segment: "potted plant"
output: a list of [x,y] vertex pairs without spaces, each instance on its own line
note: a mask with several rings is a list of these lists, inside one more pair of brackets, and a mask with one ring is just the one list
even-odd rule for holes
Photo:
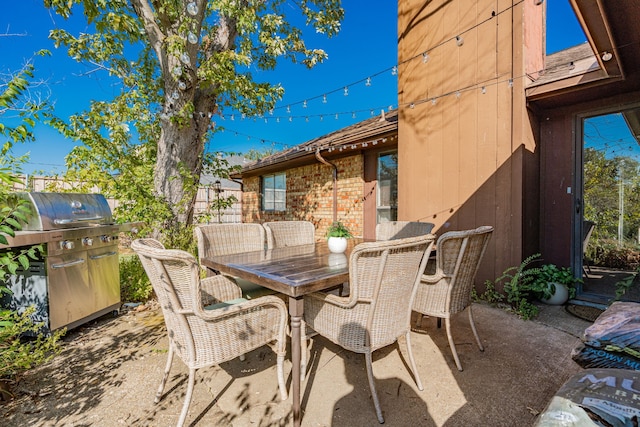
[[575,297],[576,291],[576,284],[582,282],[582,279],[575,277],[571,269],[567,267],[559,267],[553,264],[545,264],[538,268],[536,276],[531,285],[531,291],[542,301],[548,304],[557,305],[563,304],[570,298]]
[[352,237],[351,233],[346,226],[339,221],[335,221],[327,230],[328,245],[329,249],[332,253],[342,253],[346,250],[347,244],[347,239]]

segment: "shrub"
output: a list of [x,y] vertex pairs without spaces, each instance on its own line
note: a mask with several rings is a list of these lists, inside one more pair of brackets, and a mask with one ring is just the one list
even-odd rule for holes
[[153,289],[144,269],[137,255],[133,254],[121,256],[119,261],[120,269],[120,280],[121,300],[124,302],[145,302],[151,298],[153,294]]

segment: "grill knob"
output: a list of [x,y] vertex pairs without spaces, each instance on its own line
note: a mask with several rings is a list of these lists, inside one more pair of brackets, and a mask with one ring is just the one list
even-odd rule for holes
[[111,242],[112,238],[111,236],[106,235],[102,235],[101,237],[100,235],[100,239],[103,243],[107,243]]
[[93,239],[89,237],[86,237],[82,239],[82,244],[85,246],[92,246],[93,244]]
[[60,243],[62,249],[70,250],[75,248],[75,243],[72,241],[62,241],[61,244]]

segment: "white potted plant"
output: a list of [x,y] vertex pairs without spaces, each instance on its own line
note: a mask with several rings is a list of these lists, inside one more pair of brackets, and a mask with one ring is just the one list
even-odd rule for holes
[[346,226],[339,221],[335,221],[327,230],[328,245],[329,249],[332,253],[342,253],[346,250],[347,246],[347,239],[352,237],[351,233]]
[[559,267],[553,264],[546,264],[537,269],[536,277],[531,286],[531,289],[542,302],[553,305],[562,305],[570,298],[575,297],[576,291],[576,284],[582,282],[582,279],[575,277],[571,269],[566,267]]

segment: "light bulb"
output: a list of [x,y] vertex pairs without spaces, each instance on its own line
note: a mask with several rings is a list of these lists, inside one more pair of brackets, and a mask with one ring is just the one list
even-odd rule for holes
[[484,85],[481,89],[481,93],[484,94],[486,94],[486,88]]
[[185,64],[190,64],[190,57],[188,53],[187,52],[183,52],[180,57],[181,62]]
[[571,61],[569,65],[569,70],[573,70],[575,69],[575,65],[573,61]]
[[356,113],[354,112],[352,112],[352,118],[356,119],[354,118],[356,118]]
[[187,5],[187,12],[192,16],[193,16],[197,15],[198,11],[198,7],[196,3],[197,2],[189,2]]
[[415,103],[412,102],[410,105],[410,108],[413,109],[415,108]]
[[508,87],[511,88],[513,87],[513,79],[509,79],[508,82]]
[[172,95],[172,99],[176,100],[179,99],[179,93],[177,91],[173,91]]
[[348,88],[346,85],[344,88],[344,96],[348,96],[349,92],[348,93]]
[[173,68],[172,73],[174,76],[178,77],[182,75],[182,68],[181,66],[177,66]]
[[198,42],[198,37],[193,32],[189,32],[187,37],[188,41],[192,44],[197,44]]
[[184,91],[187,87],[186,83],[183,81],[179,81],[178,84],[179,89]]
[[434,97],[433,99],[432,97],[432,105],[436,105],[437,101],[438,100]]
[[602,60],[606,62],[607,61],[611,60],[613,55],[609,52],[604,52],[602,56]]
[[393,74],[391,75],[397,75],[397,68],[395,65],[392,69],[391,73]]
[[459,99],[461,95],[461,92],[460,91],[456,91],[455,95],[457,99],[458,98]]
[[305,99],[303,102],[303,108],[307,108],[307,102]]
[[427,52],[424,52],[422,56],[423,56],[423,60],[422,61],[423,63],[427,63],[428,62],[430,58]]
[[462,46],[464,44],[464,40],[463,40],[462,36],[456,36],[456,42],[457,46]]
[[326,104],[327,102],[327,97],[325,93],[323,96],[323,98],[322,102]]
[[369,76],[366,80],[366,81],[365,85],[367,86],[371,86],[371,79]]

